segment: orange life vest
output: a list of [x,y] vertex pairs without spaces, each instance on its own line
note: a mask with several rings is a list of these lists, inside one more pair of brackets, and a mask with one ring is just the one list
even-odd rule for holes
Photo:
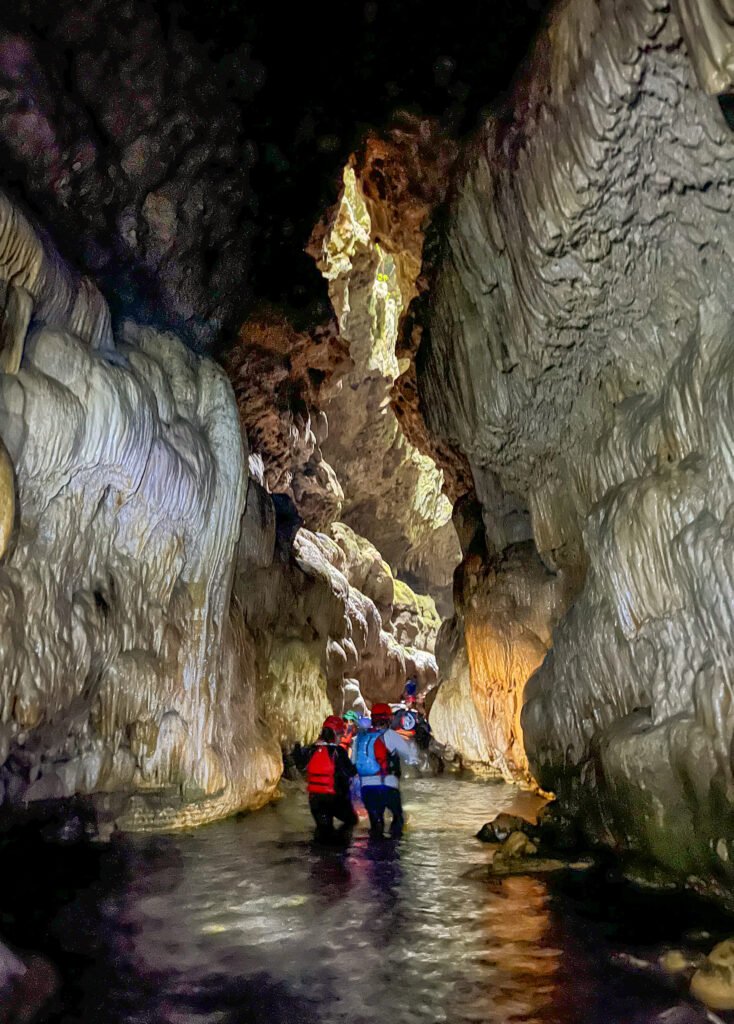
[[340,746],[348,752],[350,750],[354,737],[357,732],[357,725],[349,724],[340,739]]
[[306,771],[307,779],[307,790],[309,794],[316,794],[335,795],[335,767],[336,749],[333,745],[319,742],[308,763]]

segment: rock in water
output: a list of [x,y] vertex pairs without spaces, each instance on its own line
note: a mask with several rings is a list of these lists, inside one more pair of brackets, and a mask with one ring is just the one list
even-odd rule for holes
[[509,814],[503,812],[490,822],[486,823],[475,836],[481,841],[489,843],[504,843],[512,833],[523,832],[531,824],[521,817]]
[[713,1010],[734,1010],[734,939],[728,939],[715,946],[704,963],[694,974],[690,986],[691,994]]
[[520,862],[526,858],[535,856],[538,851],[537,846],[522,831],[516,831],[511,833],[496,852],[491,865],[493,872],[499,869],[502,873],[512,869],[517,865],[513,862]]
[[690,967],[690,961],[681,950],[669,950],[660,956],[659,963],[663,970],[670,974],[678,974],[683,972]]

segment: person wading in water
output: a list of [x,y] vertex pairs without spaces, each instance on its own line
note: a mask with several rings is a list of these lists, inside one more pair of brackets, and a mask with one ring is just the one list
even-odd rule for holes
[[339,739],[344,729],[344,722],[336,716],[329,716],[324,722],[319,740],[314,746],[306,768],[307,784],[310,809],[316,824],[316,834],[319,839],[333,838],[335,834],[334,819],[341,821],[346,832],[359,822],[350,797],[350,779],[358,773],[347,753],[339,743]]
[[405,739],[390,727],[392,711],[388,704],[378,703],[372,707],[372,729],[358,733],[353,746],[353,759],[360,777],[361,797],[370,819],[370,834],[374,837],[383,837],[385,812],[390,811],[392,818],[390,828],[390,838],[398,838],[402,835],[404,820],[399,783],[401,759],[407,764],[418,764],[419,758],[415,744]]

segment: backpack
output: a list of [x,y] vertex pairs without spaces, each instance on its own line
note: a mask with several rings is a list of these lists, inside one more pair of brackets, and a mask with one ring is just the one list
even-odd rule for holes
[[354,751],[354,762],[359,776],[387,775],[387,768],[386,757],[381,764],[376,749],[377,741],[381,741],[382,749],[386,749],[382,740],[383,732],[361,732],[356,736]]
[[307,780],[307,789],[309,794],[316,794],[335,795],[336,791],[335,780],[335,764],[336,752],[334,748],[326,744],[318,744],[309,760],[306,770]]
[[415,740],[419,749],[425,750],[429,748],[431,737],[431,731],[429,723],[422,715],[417,718],[415,729]]

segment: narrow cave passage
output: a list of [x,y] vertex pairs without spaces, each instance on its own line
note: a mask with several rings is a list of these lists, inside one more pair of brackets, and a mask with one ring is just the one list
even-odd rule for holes
[[0,14],[0,879],[0,1024],[236,1024],[242,1022],[573,1024],[734,1023],[734,459],[732,19],[717,0],[461,0],[429,17],[417,0],[281,8],[187,0],[17,0]]

